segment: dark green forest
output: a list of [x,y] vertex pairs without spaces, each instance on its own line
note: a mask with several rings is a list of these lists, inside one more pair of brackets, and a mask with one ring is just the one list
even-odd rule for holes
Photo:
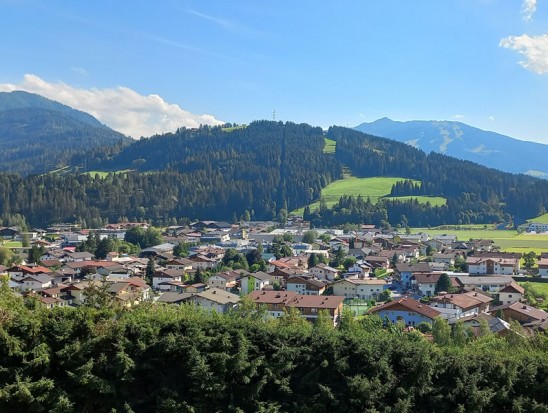
[[[238,128],[228,131],[220,127],[182,128],[176,132],[143,139],[128,146],[122,141],[115,145],[105,145],[72,155],[71,164],[78,169],[114,171],[105,178],[78,173],[54,173],[24,176],[6,173],[0,175],[0,220],[5,226],[26,219],[29,226],[45,226],[57,222],[79,222],[86,226],[93,227],[122,219],[150,221],[157,225],[166,225],[186,219],[217,219],[233,222],[248,214],[255,220],[285,219],[289,211],[321,199],[321,189],[341,176],[344,165],[356,176],[394,176],[420,180],[422,185],[414,185],[405,180],[393,186],[392,195],[428,195],[448,198],[445,206],[422,205],[416,201],[382,200],[376,205],[366,199],[343,197],[333,208],[321,207],[315,211],[305,210],[304,216],[315,226],[343,225],[347,223],[372,223],[378,225],[418,226],[522,221],[548,211],[548,181],[525,176],[505,173],[439,154],[426,154],[410,146],[390,140],[371,136],[347,128],[333,127],[326,134],[319,128],[303,124],[257,121],[244,128]],[[325,135],[337,142],[335,155],[323,153]],[[123,173],[113,173],[122,170],[131,170]]]
[[74,156],[84,153],[93,148],[101,148],[100,152],[106,154],[124,145],[129,144],[132,140],[102,124],[92,116],[38,95],[19,91],[8,93],[0,92],[0,146],[2,157],[0,164],[0,171],[15,172],[25,175],[46,172],[71,165]]
[[474,340],[460,326],[451,333],[446,323],[435,323],[433,334],[436,342],[432,343],[416,332],[406,333],[398,326],[384,328],[379,317],[366,317],[360,320],[344,314],[339,326],[334,328],[328,318],[322,316],[314,326],[292,312],[277,320],[264,320],[261,312],[245,301],[241,308],[228,315],[210,314],[193,307],[145,304],[133,309],[81,307],[48,310],[15,296],[5,286],[0,293],[0,411],[19,412],[334,412],[548,412],[548,337],[541,334],[528,339],[516,332],[503,339],[480,328],[480,336]]
[[[341,175],[341,168],[334,158],[323,153],[324,139],[321,129],[291,123],[255,122],[246,128],[224,133],[221,128],[202,127],[199,131],[181,130],[177,133],[143,140],[123,149],[115,159],[105,163],[118,165],[117,170],[131,166],[141,170],[120,174],[110,174],[105,178],[83,174],[47,174],[24,177],[13,174],[0,174],[0,215],[6,223],[17,214],[25,216],[31,226],[43,226],[54,222],[79,221],[88,226],[100,225],[106,220],[117,222],[122,216],[131,220],[149,220],[160,225],[182,218],[220,219],[234,221],[247,211],[253,219],[274,219],[281,213],[286,216],[288,211],[319,198],[322,188]],[[103,163],[92,167],[108,167]],[[138,155],[137,162],[129,161]]]
[[387,139],[371,136],[348,128],[331,127],[326,136],[336,141],[336,157],[339,162],[348,166],[355,175],[364,177],[385,176],[403,177],[422,181],[422,185],[413,185],[409,180],[394,185],[390,196],[424,195],[429,196],[441,196],[447,198],[447,205],[440,207],[420,204],[416,201],[382,200],[377,206],[367,200],[344,196],[332,209],[322,208],[316,211],[305,210],[305,217],[318,226],[368,222],[380,225],[386,222],[396,225],[422,226],[448,224],[459,224],[522,221],[548,211],[548,181],[521,175],[506,173],[469,162],[436,153],[427,154],[408,145]]

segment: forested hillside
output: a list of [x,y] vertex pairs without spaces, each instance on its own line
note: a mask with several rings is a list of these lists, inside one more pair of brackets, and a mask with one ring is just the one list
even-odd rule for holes
[[437,225],[449,223],[481,223],[520,220],[536,216],[548,209],[548,181],[521,175],[506,173],[466,161],[435,153],[428,154],[407,145],[387,139],[371,136],[347,128],[331,127],[326,136],[336,141],[336,157],[338,161],[348,166],[355,175],[367,177],[372,176],[392,176],[420,180],[423,185],[402,184],[394,186],[391,196],[420,195],[447,197],[447,205],[433,207],[413,201],[383,200],[380,205],[374,205],[364,200],[348,197],[344,198],[330,210],[324,208],[316,212],[307,210],[305,216],[317,225],[369,222],[380,224],[384,221],[396,224],[416,226]]
[[548,344],[546,335],[540,334],[528,339],[519,334],[519,329],[503,338],[490,333],[488,328],[480,328],[479,337],[473,341],[462,324],[452,332],[445,322],[434,322],[433,344],[416,332],[404,333],[400,327],[383,328],[381,318],[367,316],[359,320],[345,314],[336,330],[328,318],[321,318],[313,325],[292,312],[278,319],[264,320],[262,312],[248,302],[230,315],[208,314],[192,306],[142,305],[132,310],[106,306],[100,309],[90,307],[45,309],[23,301],[4,287],[0,293],[0,411],[11,412],[257,412],[532,412],[548,412]]
[[121,217],[136,220],[148,219],[160,225],[181,218],[221,219],[231,221],[240,217],[247,211],[253,219],[271,219],[318,198],[322,187],[341,175],[341,168],[334,158],[323,153],[324,139],[321,129],[292,123],[254,122],[246,128],[225,132],[220,128],[203,127],[199,130],[182,130],[178,133],[142,140],[124,150],[108,164],[121,169],[131,166],[145,171],[110,175],[103,179],[97,176],[66,174],[53,174],[23,178],[16,175],[0,175],[0,215],[6,220],[9,215],[18,214],[25,216],[31,225],[41,226],[60,221],[82,221],[88,226],[100,225],[106,219],[115,222]]
[[129,144],[131,139],[103,125],[90,115],[49,100],[37,95],[17,91],[9,93],[0,93],[0,150],[2,157],[0,164],[0,171],[16,172],[24,174],[42,173],[70,165],[73,156],[87,151],[93,148],[102,147],[101,152],[109,152],[114,147]]
[[[176,132],[137,141],[129,146],[122,142],[116,145],[100,146],[75,154],[72,163],[88,170],[127,171],[110,174],[106,177],[72,173],[23,176],[12,174],[0,174],[0,220],[4,225],[20,223],[22,215],[31,226],[43,226],[62,221],[79,221],[85,226],[95,226],[125,218],[132,220],[148,220],[160,226],[183,219],[218,219],[232,221],[248,215],[254,219],[285,219],[289,211],[320,200],[322,187],[342,177],[343,164],[355,175],[363,177],[391,176],[422,181],[421,186],[405,181],[394,186],[391,196],[439,196],[447,199],[446,205],[434,206],[413,200],[381,199],[377,204],[364,199],[345,196],[330,209],[320,202],[319,210],[305,209],[304,216],[316,226],[340,225],[365,222],[380,225],[420,226],[518,221],[540,215],[548,209],[548,181],[521,175],[513,175],[434,153],[428,155],[405,144],[364,134],[348,128],[332,127],[326,134],[320,129],[305,124],[259,121],[242,128],[202,127],[198,129],[181,129]],[[335,154],[323,152],[326,136],[337,142]],[[72,150],[59,151],[60,160]],[[18,162],[32,169],[36,164]],[[57,153],[52,145],[50,154]]]

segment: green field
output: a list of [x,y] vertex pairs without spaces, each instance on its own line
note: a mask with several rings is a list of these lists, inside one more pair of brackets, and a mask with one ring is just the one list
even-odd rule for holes
[[325,139],[325,146],[323,152],[326,153],[335,153],[336,147],[336,141],[326,138]]
[[1,243],[0,241],[0,246],[2,246],[8,248],[21,248],[22,246],[22,242],[18,241],[2,241]]
[[406,201],[412,199],[417,199],[417,201],[421,204],[425,204],[430,201],[431,206],[439,206],[446,205],[447,199],[442,197],[424,196],[401,196],[399,197],[386,197],[386,199],[391,199],[395,200]]
[[534,218],[529,221],[533,222],[544,223],[548,223],[548,213],[546,213],[538,217]]
[[471,239],[490,239],[494,241],[496,245],[500,246],[501,250],[511,252],[518,252],[523,253],[533,251],[538,254],[541,252],[548,252],[548,235],[540,235],[523,233],[521,234],[514,230],[495,230],[491,228],[483,229],[477,226],[469,226],[473,229],[466,230],[415,228],[411,229],[413,233],[424,232],[431,236],[447,234],[456,235],[460,241],[467,241]]
[[[398,182],[406,179],[403,178],[388,178],[384,177],[364,178],[360,178],[349,176],[343,179],[333,182],[327,186],[322,191],[322,196],[325,200],[328,207],[331,207],[338,202],[340,197],[344,195],[353,196],[361,196],[365,198],[369,197],[373,203],[377,203],[378,199],[389,194],[393,185]],[[311,211],[319,207],[320,203],[319,201],[310,205]],[[296,214],[302,215],[304,208],[301,208],[292,212]]]
[[222,131],[227,132],[231,132],[238,129],[243,129],[247,127],[247,125],[245,124],[241,125],[239,125],[234,127],[222,128]]

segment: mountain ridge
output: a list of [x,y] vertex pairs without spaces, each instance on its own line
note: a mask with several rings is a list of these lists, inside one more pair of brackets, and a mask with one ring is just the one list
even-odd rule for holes
[[55,169],[70,165],[73,156],[100,147],[110,147],[122,143],[128,143],[130,139],[106,126],[89,114],[35,94],[20,91],[8,92],[0,92],[0,148],[3,158],[0,164],[0,171],[16,172],[26,174],[43,173]]
[[385,117],[369,123],[364,122],[353,129],[369,134],[391,139],[411,145],[426,152],[436,152],[455,157],[459,159],[472,161],[489,167],[512,173],[523,173],[537,177],[548,178],[548,166],[546,162],[548,158],[548,145],[521,140],[495,132],[487,131],[456,121],[395,121]]

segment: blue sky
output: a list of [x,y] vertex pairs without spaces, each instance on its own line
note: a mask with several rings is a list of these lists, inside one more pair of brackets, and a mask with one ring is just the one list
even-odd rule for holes
[[0,0],[2,55],[0,70],[0,90],[23,89],[40,93],[94,114],[103,122],[135,137],[171,130],[180,125],[224,121],[247,123],[256,119],[272,119],[274,109],[278,120],[304,122],[325,127],[332,125],[352,126],[386,116],[396,120],[455,120],[522,139],[548,143],[548,0],[452,0],[284,1],[119,1],[109,2]]

